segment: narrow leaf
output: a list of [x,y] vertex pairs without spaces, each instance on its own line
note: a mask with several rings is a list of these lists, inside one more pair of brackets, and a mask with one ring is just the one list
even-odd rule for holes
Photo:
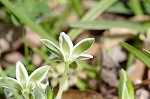
[[[2,87],[10,89],[9,86],[9,84],[8,86],[6,82],[7,81],[9,81],[10,82],[12,87],[20,92],[21,89],[22,91],[22,89],[21,85],[17,82],[18,81],[12,78],[7,77],[5,78],[0,77],[0,87]],[[6,78],[6,81],[5,80]]]
[[144,54],[147,55],[150,59],[150,52],[148,50],[144,49],[143,50]]
[[134,47],[126,43],[121,41],[120,44],[131,53],[140,60],[149,68],[150,68],[150,63],[149,65],[150,61],[150,58],[142,52]]
[[89,88],[88,87],[87,82],[83,81],[84,80],[80,80],[74,85],[81,90],[85,90]]
[[19,83],[25,88],[26,83],[28,78],[28,74],[23,64],[19,61],[18,61],[16,65],[16,78]]
[[74,47],[72,53],[71,58],[74,59],[78,58],[80,54],[82,54],[88,50],[92,45],[94,42],[94,38],[88,38],[84,39],[77,43]]
[[117,14],[115,13],[120,14],[129,14],[130,15],[131,14],[131,10],[127,8],[125,3],[121,1],[116,2],[113,6],[112,6],[108,8],[106,12],[113,13],[114,13]]
[[64,57],[62,51],[52,42],[46,39],[41,39],[42,42],[50,52],[61,58],[63,61],[64,59]]
[[93,58],[93,56],[89,54],[80,54],[82,55],[78,55],[80,56],[76,59],[81,60],[85,60]]
[[33,82],[34,83],[40,83],[43,79],[44,81],[44,79],[48,73],[48,72],[50,68],[49,66],[43,66],[37,69],[30,75],[28,80],[27,83],[27,88],[30,88]]
[[129,2],[129,6],[130,8],[136,16],[143,16],[143,12],[141,4],[142,3],[138,0],[130,0]]
[[147,26],[142,25],[137,23],[129,22],[118,22],[120,21],[116,22],[118,21],[106,20],[103,20],[99,21],[88,21],[90,22],[86,21],[82,21],[71,23],[71,26],[75,28],[89,29],[92,30],[103,30],[113,28],[125,28],[137,31],[138,32],[145,33],[149,27]]
[[129,53],[127,60],[126,67],[126,71],[131,65],[132,67],[132,65],[134,62],[136,58],[132,53]]
[[122,69],[120,74],[120,78],[119,91],[119,99],[134,99],[134,90],[131,82],[124,70]]
[[72,41],[71,40],[69,36],[63,32],[62,32],[59,37],[60,48],[63,50],[64,54],[66,59],[68,59],[73,47]]
[[72,5],[74,9],[79,16],[82,16],[84,12],[83,13],[82,4],[80,0],[70,0],[72,1]]
[[74,61],[68,66],[71,68],[75,70],[78,66],[78,63],[75,61]]
[[54,95],[53,91],[50,86],[47,86],[46,92],[47,98],[48,99],[54,99]]
[[48,35],[48,34],[42,27],[31,20],[24,12],[17,8],[19,7],[15,6],[13,3],[12,4],[10,0],[0,0],[1,3],[12,13],[25,24],[28,26],[34,31],[42,37],[49,39],[56,43],[59,43],[56,41],[57,40],[52,37],[53,36]]
[[[90,9],[81,19],[81,21],[93,21],[95,19],[104,12],[111,6],[119,0],[100,0],[97,4]],[[68,34],[71,38],[73,41],[81,32],[82,34],[83,29],[71,29]]]

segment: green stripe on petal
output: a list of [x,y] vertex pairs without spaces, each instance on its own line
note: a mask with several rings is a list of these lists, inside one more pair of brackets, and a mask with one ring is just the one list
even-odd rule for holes
[[43,80],[45,79],[46,75],[47,75],[50,68],[49,66],[43,66],[39,68],[34,71],[29,77],[28,82],[27,80],[27,85],[26,85],[28,89],[32,86],[32,83],[39,83]]
[[64,61],[64,57],[62,52],[60,48],[58,47],[52,42],[46,39],[41,39],[41,41],[46,47],[49,51],[62,59],[62,61]]
[[59,39],[60,47],[63,51],[66,59],[68,59],[73,48],[73,45],[71,40],[69,36],[63,32],[61,33],[60,34]]
[[[17,81],[16,79],[10,78],[10,77],[2,78],[2,77],[0,77],[0,87],[8,88],[9,89],[9,85],[7,85],[6,81],[8,81],[14,89],[15,88],[16,90],[21,91],[22,90],[22,86]],[[7,80],[5,81],[5,80]]]
[[86,52],[92,45],[94,42],[94,38],[87,38],[85,39],[84,39],[79,42],[74,46],[71,56],[71,60],[73,61],[77,58],[82,54]]
[[26,83],[28,78],[28,74],[23,64],[19,61],[18,61],[16,65],[16,78],[19,83],[25,88],[26,87]]
[[82,55],[78,55],[80,56],[76,59],[81,60],[85,60],[93,58],[93,56],[89,54],[80,54]]

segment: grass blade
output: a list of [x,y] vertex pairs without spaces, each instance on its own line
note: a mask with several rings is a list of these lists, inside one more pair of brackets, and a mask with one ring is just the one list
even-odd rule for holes
[[150,64],[149,64],[150,62],[150,58],[142,52],[134,47],[122,41],[121,40],[120,44],[131,53],[140,60],[149,68],[150,68]]
[[28,26],[34,31],[41,36],[41,37],[46,38],[56,43],[57,42],[56,39],[55,39],[49,35],[47,34],[49,33],[45,32],[43,28],[35,23],[28,17],[15,6],[9,1],[7,0],[0,0],[1,3],[11,12],[16,16],[25,24]]
[[148,50],[144,49],[143,48],[143,53],[149,57],[150,59],[150,52]]
[[134,99],[134,92],[132,84],[125,71],[122,69],[120,74],[120,78],[119,91],[119,99]]
[[81,0],[71,0],[72,4],[72,5],[74,9],[80,17],[81,16],[83,15],[83,11],[81,5]]
[[[101,0],[98,4],[97,2],[97,6],[96,4],[93,8],[90,8],[92,9],[88,11],[81,19],[81,21],[91,21],[95,19],[95,18],[101,14],[106,10],[118,0]],[[68,34],[71,38],[73,40],[84,30],[82,29],[73,29],[71,30],[70,30]]]
[[133,54],[129,53],[127,60],[126,66],[126,70],[133,64],[135,60],[135,56]]
[[128,0],[130,1],[129,4],[129,5],[133,12],[136,16],[142,16],[143,15],[143,11],[141,5],[140,6],[140,1],[138,0]]
[[94,30],[102,30],[109,29],[114,27],[125,28],[134,30],[138,32],[145,33],[149,27],[147,26],[142,25],[140,24],[129,22],[120,22],[108,20],[102,20],[100,21],[83,22],[81,21],[73,23],[70,25],[75,28],[89,29]]
[[120,1],[119,1],[112,6],[105,11],[108,12],[113,13],[124,14],[130,14],[128,15],[132,14],[131,10],[127,8],[125,3]]

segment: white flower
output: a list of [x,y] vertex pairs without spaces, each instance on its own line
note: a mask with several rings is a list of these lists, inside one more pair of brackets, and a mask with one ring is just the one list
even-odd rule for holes
[[[8,87],[10,86],[6,84],[5,81],[5,80],[10,82],[12,86],[15,90],[17,90],[18,93],[21,93],[22,96],[26,96],[24,95],[29,94],[27,95],[32,94],[33,96],[35,95],[31,93],[33,93],[37,90],[34,89],[37,89],[38,86],[38,89],[46,90],[46,88],[48,85],[47,81],[46,83],[42,83],[45,79],[47,75],[50,68],[50,66],[43,66],[37,69],[34,72],[33,71],[29,77],[28,74],[23,64],[19,61],[18,63],[17,61],[16,68],[16,79],[8,77],[5,78],[1,77],[0,78],[0,87],[4,87],[6,89],[5,92],[5,93],[7,92],[12,93],[11,90],[12,89]],[[12,97],[13,94],[12,94],[8,97]],[[6,95],[7,97],[7,94]]]
[[60,32],[59,41],[59,46],[58,46],[51,41],[47,40],[48,39],[43,39],[41,40],[42,42],[50,52],[54,54],[55,56],[50,57],[50,59],[57,60],[62,60],[64,62],[69,62],[71,68],[75,69],[77,66],[77,60],[84,60],[88,59],[93,58],[93,56],[88,54],[84,54],[92,45],[94,42],[94,38],[88,38],[84,39],[79,42],[74,46],[73,45],[73,44],[69,36],[63,32],[61,34]]

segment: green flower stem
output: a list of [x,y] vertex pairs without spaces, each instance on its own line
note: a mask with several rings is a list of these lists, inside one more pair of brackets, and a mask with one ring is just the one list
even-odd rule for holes
[[27,95],[23,94],[24,99],[30,99],[29,96],[30,95]]
[[23,97],[26,99],[30,99],[29,96],[29,90],[27,90],[25,89],[23,93]]
[[66,81],[68,77],[69,63],[70,62],[66,62],[65,64],[65,68],[62,79],[59,86],[59,90],[57,94],[56,99],[61,99],[62,95],[62,94],[64,90],[65,81]]

